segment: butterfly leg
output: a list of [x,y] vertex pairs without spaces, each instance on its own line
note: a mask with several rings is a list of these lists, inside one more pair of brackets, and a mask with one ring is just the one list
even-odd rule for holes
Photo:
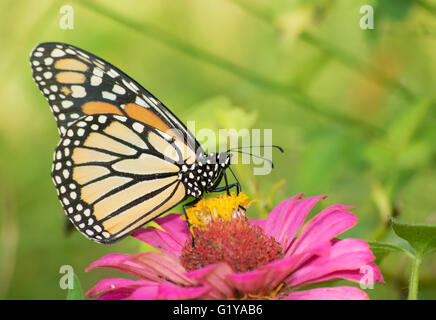
[[191,207],[195,205],[195,204],[199,202],[200,198],[197,198],[192,201],[183,205],[183,210],[184,214],[187,224],[192,236],[192,246],[194,247],[195,244],[194,239],[194,235],[192,227],[192,225],[190,224],[188,216],[186,212],[186,207],[190,206]]
[[234,182],[236,183],[232,183],[232,184],[220,187],[218,187],[210,191],[211,192],[221,192],[225,190],[229,193],[229,189],[230,190],[235,187],[236,187],[237,191],[238,195],[239,194],[239,190],[240,186],[238,182]]

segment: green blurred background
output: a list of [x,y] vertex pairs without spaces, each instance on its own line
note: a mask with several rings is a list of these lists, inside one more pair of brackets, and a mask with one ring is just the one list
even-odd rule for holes
[[[401,221],[436,223],[436,139],[434,90],[436,83],[436,1],[378,0],[222,0],[72,1],[21,1],[1,0],[0,8],[0,299],[64,299],[67,293],[59,287],[61,265],[72,265],[84,290],[90,289],[99,279],[120,273],[104,270],[83,271],[91,262],[108,253],[135,253],[141,248],[137,240],[128,238],[116,244],[105,246],[91,242],[77,232],[66,233],[64,215],[50,177],[52,154],[59,139],[54,119],[46,102],[33,82],[28,59],[31,49],[40,42],[57,41],[69,43],[96,54],[120,68],[157,96],[184,121],[195,120],[198,128],[257,128],[273,130],[273,142],[283,147],[286,154],[273,153],[275,168],[268,176],[252,176],[252,166],[242,165],[235,167],[247,194],[258,201],[249,210],[250,217],[265,217],[268,211],[280,201],[303,191],[307,196],[323,194],[330,196],[315,208],[314,213],[326,206],[337,203],[355,206],[354,212],[359,220],[358,225],[344,235],[368,240],[399,241],[386,225],[387,217],[394,213]],[[387,283],[366,291],[372,299],[403,299],[407,291],[409,262],[405,256],[391,254],[379,262]],[[436,256],[431,254],[424,259],[420,285],[420,299],[436,299]],[[375,10],[375,30],[360,29],[360,6],[370,4]],[[74,10],[74,30],[62,30],[59,25],[62,5],[71,5]]]

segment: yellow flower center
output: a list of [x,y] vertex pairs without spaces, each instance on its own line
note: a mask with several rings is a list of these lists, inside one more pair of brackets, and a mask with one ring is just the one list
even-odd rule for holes
[[237,194],[232,193],[229,195],[225,194],[217,196],[213,198],[205,199],[200,200],[195,206],[186,210],[186,212],[191,228],[195,227],[203,231],[207,225],[212,221],[231,221],[233,218],[245,216],[245,210],[251,205],[254,200],[250,202],[246,195],[242,193]]

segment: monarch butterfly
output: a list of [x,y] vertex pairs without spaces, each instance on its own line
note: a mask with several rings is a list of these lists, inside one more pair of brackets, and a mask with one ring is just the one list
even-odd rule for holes
[[[206,154],[193,135],[178,118],[153,95],[119,69],[93,54],[68,44],[50,42],[37,45],[31,52],[30,60],[34,80],[47,100],[56,119],[61,140],[54,152],[52,176],[60,201],[67,216],[78,230],[91,240],[106,244],[118,241],[146,223],[156,218],[190,197],[195,198],[188,205],[200,200],[204,193],[228,190],[233,187],[240,188],[239,182],[229,185],[225,170],[230,168],[231,152]],[[225,187],[219,187],[223,177],[226,183]]]

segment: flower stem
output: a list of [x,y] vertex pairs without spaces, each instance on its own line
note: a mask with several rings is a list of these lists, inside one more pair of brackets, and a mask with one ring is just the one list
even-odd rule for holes
[[419,275],[419,271],[421,264],[422,260],[422,256],[420,252],[417,252],[413,260],[411,274],[410,273],[409,287],[408,300],[417,300],[418,298],[418,293]]

